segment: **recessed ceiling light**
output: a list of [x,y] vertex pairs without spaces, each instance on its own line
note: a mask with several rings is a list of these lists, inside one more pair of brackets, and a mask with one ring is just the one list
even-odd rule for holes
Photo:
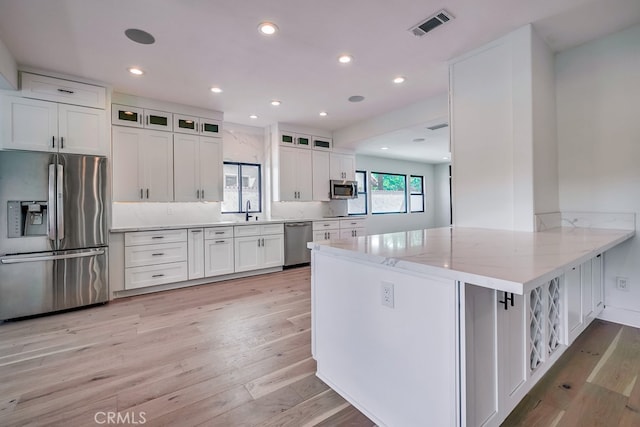
[[386,147],[382,147],[379,149],[383,150],[387,150],[390,148]]
[[251,119],[257,119],[258,117],[257,115],[253,114],[248,117]]
[[405,82],[405,78],[401,76],[400,76],[393,78],[393,83],[397,84],[401,84],[401,83]]
[[155,38],[149,33],[145,31],[138,29],[134,29],[133,28],[125,30],[126,37],[133,41],[137,43],[144,44],[152,44],[155,42]]
[[352,55],[344,54],[338,57],[338,61],[343,64],[345,64],[350,63],[353,59]]
[[325,117],[329,114],[328,113],[324,111],[323,111],[319,113],[320,116]]
[[351,95],[348,99],[349,102],[360,102],[364,100],[365,99],[364,96],[356,95],[352,96]]
[[269,22],[261,22],[258,27],[261,33],[262,33],[266,35],[271,35],[275,34],[278,30],[278,26],[273,23]]
[[221,88],[217,87],[211,87],[211,92],[216,93],[221,93],[223,92]]
[[139,68],[135,67],[132,67],[127,70],[132,74],[138,76],[140,76],[144,74],[144,71]]
[[272,106],[277,106],[281,105],[281,101],[277,100],[272,100],[271,103]]

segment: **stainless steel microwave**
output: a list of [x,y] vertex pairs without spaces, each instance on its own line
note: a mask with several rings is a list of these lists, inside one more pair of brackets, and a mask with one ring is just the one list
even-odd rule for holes
[[357,198],[357,181],[335,180],[330,180],[330,199],[350,199]]

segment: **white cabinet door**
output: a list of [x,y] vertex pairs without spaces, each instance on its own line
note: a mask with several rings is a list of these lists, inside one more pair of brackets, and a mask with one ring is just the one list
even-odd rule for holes
[[123,127],[113,127],[113,191],[114,201],[155,201],[160,202],[173,200],[173,149],[172,134],[165,132]]
[[592,317],[593,313],[593,305],[592,270],[592,261],[590,260],[580,265],[581,286],[582,308],[582,317],[583,323],[587,318]]
[[308,150],[298,150],[296,162],[297,168],[296,173],[298,193],[298,201],[312,201],[312,192],[313,188],[312,181],[312,152]]
[[205,276],[210,277],[220,275],[234,273],[234,238],[225,238],[223,239],[219,239],[205,240]]
[[109,151],[108,141],[107,143],[106,114],[104,110],[64,104],[58,104],[58,133],[60,140],[59,148],[60,152],[66,152],[80,154],[107,155]]
[[280,201],[298,201],[297,193],[298,189],[297,178],[297,164],[296,166],[298,149],[290,147],[280,147]]
[[18,97],[2,96],[2,134],[1,146],[6,149],[16,149],[36,151],[56,151],[58,147],[58,115],[56,103]]
[[[498,328],[498,356],[500,396],[501,396],[500,407],[504,408],[508,407],[512,408],[518,403],[517,392],[525,384],[527,376],[527,359],[525,355],[527,334],[525,329],[526,315],[525,301],[523,295],[516,295],[503,292],[497,292],[499,298],[497,310]],[[506,300],[506,306],[502,302]]]
[[199,137],[195,135],[182,134],[176,133],[174,136],[173,157],[174,155],[174,181],[175,201],[184,202],[198,201],[200,199],[199,152]]
[[353,228],[351,229],[341,229],[340,232],[340,238],[342,239],[361,236],[365,235],[365,229],[363,228]]
[[113,189],[113,197],[114,201],[132,202],[137,201],[143,201],[143,185],[144,175],[142,155],[142,147],[144,144],[144,131],[139,129],[114,126],[112,129],[112,136],[113,140],[112,147]]
[[338,180],[355,180],[355,156],[350,154],[336,153],[330,153],[330,173],[331,179]]
[[261,268],[261,247],[259,246],[260,240],[259,242],[260,237],[251,236],[247,237],[239,237],[234,239],[235,268],[235,272],[249,271]]
[[200,199],[206,201],[222,201],[223,195],[222,181],[223,171],[223,161],[222,142],[221,138],[214,138],[200,137],[199,163],[200,181]]
[[312,199],[315,201],[330,201],[330,162],[329,160],[330,156],[329,152],[321,151],[313,151],[312,156]]
[[603,268],[603,256],[600,254],[591,260],[592,272],[592,286],[593,308],[593,315],[594,317],[600,314],[604,307],[604,291]]
[[276,235],[266,235],[261,237],[262,261],[262,268],[277,267],[284,265],[284,237],[281,233]]
[[316,241],[331,240],[335,240],[340,238],[340,230],[321,230],[319,231],[314,231],[313,234],[313,240]]
[[582,324],[582,313],[581,308],[582,302],[581,291],[580,268],[576,267],[566,272],[564,277],[565,297],[567,313],[567,319],[568,345],[571,344],[580,332],[580,327]]
[[144,144],[142,157],[144,163],[145,183],[144,190],[145,201],[164,202],[173,200],[173,134],[166,132],[144,130]]
[[204,230],[200,228],[198,229],[189,229],[188,232],[188,277],[190,280],[204,277],[205,273],[204,258],[205,260],[204,234]]

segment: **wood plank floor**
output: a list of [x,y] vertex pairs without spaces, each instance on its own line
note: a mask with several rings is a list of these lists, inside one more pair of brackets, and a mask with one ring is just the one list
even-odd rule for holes
[[374,426],[371,422],[315,376],[316,365],[310,350],[310,268],[305,267],[277,273],[118,300],[103,306],[39,318],[0,324],[0,426],[86,426],[106,424],[108,412],[120,413],[120,425],[179,426],[296,426],[315,425]]
[[[306,267],[266,275],[123,299],[94,308],[21,321],[0,324],[0,426],[82,426],[105,425],[110,412],[118,414],[123,425],[178,426],[367,426],[375,425],[314,376],[316,365],[310,355],[310,269]],[[640,330],[596,320],[504,422],[506,426],[640,426]]]

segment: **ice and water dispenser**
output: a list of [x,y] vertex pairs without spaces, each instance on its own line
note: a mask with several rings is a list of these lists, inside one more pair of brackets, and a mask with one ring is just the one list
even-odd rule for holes
[[39,201],[9,201],[7,209],[8,233],[9,238],[32,236],[47,236],[47,223],[48,219],[47,212],[47,202]]

